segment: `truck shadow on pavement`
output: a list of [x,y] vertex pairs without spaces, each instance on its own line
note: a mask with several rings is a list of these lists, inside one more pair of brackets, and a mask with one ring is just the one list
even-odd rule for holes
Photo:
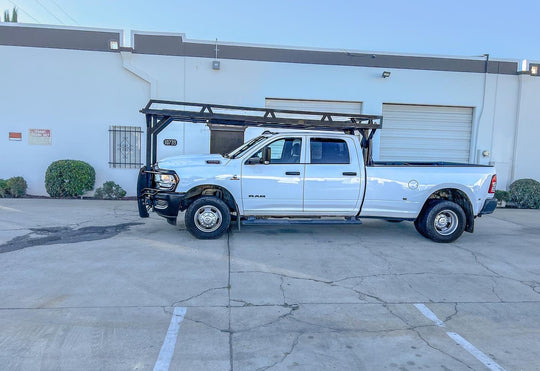
[[123,223],[110,226],[90,226],[77,229],[67,226],[58,227],[30,228],[31,232],[25,235],[16,237],[5,243],[0,246],[0,253],[5,253],[35,246],[57,244],[66,244],[107,239],[115,236],[122,232],[129,230],[133,226],[142,224],[144,223]]

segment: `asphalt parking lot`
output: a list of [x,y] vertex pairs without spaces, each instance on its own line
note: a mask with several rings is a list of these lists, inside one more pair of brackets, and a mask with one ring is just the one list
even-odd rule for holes
[[426,370],[540,370],[540,210],[498,210],[492,215],[478,219],[475,234],[466,234],[454,244],[436,244],[418,235],[412,224],[367,220],[360,226],[267,226],[245,227],[219,240],[199,241],[186,232],[183,223],[173,227],[157,216],[139,220],[134,201],[1,199],[0,210],[0,368],[8,370],[149,370],[153,369],[190,370]]

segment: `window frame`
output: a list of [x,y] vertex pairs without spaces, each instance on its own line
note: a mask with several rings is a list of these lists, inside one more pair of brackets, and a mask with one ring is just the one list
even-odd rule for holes
[[305,138],[304,136],[282,136],[284,137],[275,138],[275,140],[269,142],[253,152],[249,154],[249,155],[244,163],[246,165],[258,165],[256,164],[248,164],[249,160],[254,157],[257,153],[261,152],[265,147],[267,147],[280,140],[284,140],[293,139],[293,141],[296,139],[300,140],[300,145],[301,145],[299,162],[295,163],[273,163],[271,162],[265,165],[295,165],[304,164],[303,160],[303,145]]
[[[321,137],[319,136],[310,136],[309,139],[309,158],[306,158],[307,163],[310,165],[349,165],[352,163],[351,159],[351,155],[350,147],[348,141],[344,138]],[[337,142],[344,142],[347,152],[348,162],[326,162],[316,163],[312,162],[312,148],[311,146],[312,140],[332,141]]]
[[[140,126],[110,125],[109,130],[109,168],[124,169],[138,169],[143,165],[142,160],[142,135],[143,131]],[[117,147],[122,145],[123,135],[128,136],[129,150],[129,157],[122,156],[122,149]]]

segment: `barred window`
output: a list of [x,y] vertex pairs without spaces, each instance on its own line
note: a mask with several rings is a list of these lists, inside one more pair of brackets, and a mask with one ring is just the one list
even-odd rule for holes
[[142,131],[140,127],[130,126],[110,126],[109,133],[109,166],[112,168],[137,168],[142,166],[141,159],[141,135]]

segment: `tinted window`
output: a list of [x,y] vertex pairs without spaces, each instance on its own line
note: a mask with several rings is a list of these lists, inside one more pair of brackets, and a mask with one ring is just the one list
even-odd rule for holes
[[319,138],[312,138],[310,141],[311,163],[314,164],[346,164],[350,163],[348,146],[344,140]]
[[[271,164],[293,164],[300,163],[301,145],[301,138],[283,138],[285,139],[280,139],[273,142],[266,147],[271,147]],[[255,157],[262,158],[262,149],[252,156],[252,158]]]

